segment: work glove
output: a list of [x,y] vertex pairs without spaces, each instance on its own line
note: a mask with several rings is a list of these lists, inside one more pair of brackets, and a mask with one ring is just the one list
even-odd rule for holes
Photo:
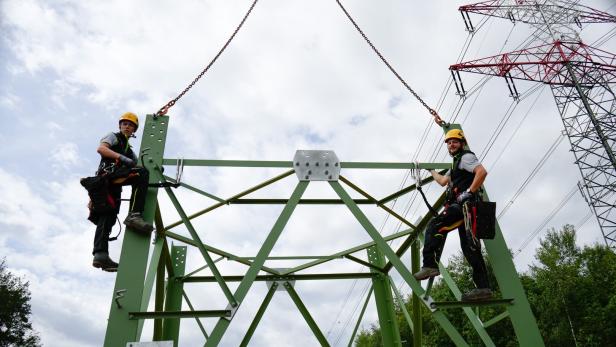
[[119,160],[122,164],[130,168],[132,168],[136,166],[136,161],[124,155],[120,155]]
[[465,191],[458,195],[457,199],[457,203],[462,204],[473,197],[473,193],[468,190]]

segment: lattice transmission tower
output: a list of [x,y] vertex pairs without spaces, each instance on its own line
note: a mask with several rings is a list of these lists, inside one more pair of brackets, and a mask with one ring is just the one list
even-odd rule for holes
[[583,43],[577,29],[581,29],[583,24],[598,23],[616,23],[616,16],[581,5],[576,1],[555,0],[545,1],[508,0],[504,1],[487,1],[459,7],[468,31],[475,31],[469,13],[502,18],[531,25],[534,29],[532,47],[493,56],[460,63],[450,66],[457,87],[464,94],[459,72],[463,71],[494,76],[504,77],[513,96],[517,98],[517,90],[514,83],[515,79],[539,82],[549,85],[551,90],[582,177],[581,191],[595,215],[607,246],[616,250],[616,96],[613,91],[616,80],[616,55]]
[[[443,173],[450,168],[451,163],[415,163],[351,162],[339,161],[332,151],[298,151],[292,161],[207,160],[163,158],[170,117],[148,115],[145,121],[140,160],[150,172],[150,184],[145,203],[144,219],[157,225],[154,241],[128,228],[124,235],[118,271],[110,307],[104,347],[176,347],[180,344],[180,319],[195,319],[203,335],[205,346],[233,345],[248,346],[254,336],[259,334],[259,325],[275,294],[288,295],[314,335],[314,345],[331,346],[311,311],[311,303],[304,302],[302,288],[296,289],[295,284],[308,281],[363,279],[371,284],[348,344],[352,344],[369,302],[375,301],[383,346],[403,346],[396,314],[396,304],[404,313],[406,322],[413,332],[413,346],[422,346],[422,310],[428,310],[434,320],[457,347],[470,347],[469,342],[449,318],[448,310],[461,310],[452,314],[465,316],[484,345],[492,347],[496,345],[487,328],[504,320],[509,320],[520,346],[539,347],[544,345],[534,316],[502,233],[497,222],[495,239],[484,241],[488,260],[491,264],[502,298],[475,302],[460,301],[462,292],[443,264],[439,263],[441,275],[457,301],[437,302],[430,295],[433,278],[425,289],[411,274],[420,267],[419,254],[422,235],[433,215],[429,212],[414,224],[387,206],[388,202],[417,190],[417,186],[433,182],[432,176],[380,198],[345,177],[348,170],[387,170],[436,169]],[[270,255],[282,233],[292,221],[292,214],[303,205],[344,206],[358,224],[350,228],[360,235],[367,234],[370,240],[333,253],[315,256],[300,254]],[[273,205],[284,206],[264,240],[254,256],[240,256],[228,250],[213,246],[196,220],[200,216],[224,209],[230,205]],[[179,180],[183,166],[210,167],[258,168],[281,170],[280,174],[223,199]],[[389,235],[381,235],[361,207],[371,206],[381,209],[403,223],[408,229]],[[214,201],[210,206],[188,215],[173,188],[181,188],[196,192]],[[289,198],[254,198],[250,195],[285,180],[295,186]],[[218,296],[205,298],[206,303],[196,304],[184,289],[186,284],[204,285],[218,292]],[[163,222],[158,191],[165,192],[180,218],[171,224]],[[413,308],[409,313],[392,278],[392,271],[396,271],[413,293]],[[268,289],[256,311],[246,304],[248,294],[255,291],[255,282],[266,282]],[[337,198],[303,198],[309,184],[331,187]],[[328,266],[333,260],[363,265],[365,272],[339,272]],[[252,322],[247,327],[234,319],[239,310],[253,316]],[[224,260],[247,267],[245,271],[224,268],[217,262]],[[297,264],[287,268],[276,268],[270,264],[281,260],[289,260]],[[154,320],[152,335],[142,336],[145,320]],[[163,166],[178,168],[175,179],[163,174]],[[188,245],[200,255],[195,263],[187,258]],[[495,315],[480,315],[478,309],[492,305]],[[441,209],[446,199],[443,192],[432,207],[437,210]],[[229,342],[229,335],[237,335],[243,336],[241,342]],[[237,212],[234,216],[248,225],[250,221]],[[442,130],[460,128],[459,124],[448,124]],[[314,227],[324,230],[331,226],[326,222]],[[315,238],[314,242],[326,244],[331,240]],[[402,241],[396,248],[388,243],[393,240]],[[410,251],[411,263],[401,260]],[[243,242],[235,237],[229,237],[229,243]],[[207,224],[208,233],[216,232]],[[152,295],[154,309],[149,308]],[[332,290],[330,284],[323,290]],[[331,231],[332,239],[337,236]]]

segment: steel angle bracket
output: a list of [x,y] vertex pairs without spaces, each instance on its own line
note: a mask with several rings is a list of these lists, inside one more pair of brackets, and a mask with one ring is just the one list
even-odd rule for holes
[[230,304],[228,304],[225,310],[230,311],[229,315],[225,316],[220,317],[229,321],[230,321],[233,319],[240,305],[233,306]]
[[297,150],[294,156],[293,162],[294,170],[300,181],[338,181],[340,173],[340,162],[334,151],[326,150]]
[[425,297],[420,295],[419,298],[421,300],[425,303],[427,308],[429,308],[431,312],[434,312],[438,310],[438,307],[434,304],[435,302],[431,296]]
[[125,347],[173,347],[173,341],[155,341],[151,342],[128,342]]
[[[266,283],[267,288],[269,289],[275,284],[278,286],[274,289],[277,291],[285,291],[285,290],[284,286],[287,281],[294,289],[294,287],[296,280],[294,279],[290,279],[289,277],[293,278],[292,277],[293,273],[288,273],[290,274],[287,274],[283,277],[278,278],[275,280],[265,281]],[[275,270],[279,272],[280,273],[287,273],[285,272],[291,269],[287,268],[272,268]]]

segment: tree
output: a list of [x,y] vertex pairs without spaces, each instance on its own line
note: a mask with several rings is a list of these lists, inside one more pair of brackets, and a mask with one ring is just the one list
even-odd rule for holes
[[28,282],[24,282],[6,269],[5,258],[0,263],[0,347],[11,347],[15,346],[24,347],[29,347],[40,346],[40,340],[37,334],[33,331],[31,321],[30,323],[31,308],[29,303],[30,299],[30,293],[28,287]]
[[[519,274],[546,346],[616,346],[616,264],[616,254],[604,245],[594,245],[581,248],[576,245],[576,231],[571,225],[565,225],[561,230],[549,229],[535,255],[536,262],[530,268],[528,273]],[[432,318],[428,310],[422,308],[423,332],[423,343],[427,346],[454,346],[447,335]],[[464,261],[462,255],[451,258],[448,267],[449,273],[462,291],[472,288],[471,269]],[[470,345],[483,345],[465,315],[462,311],[447,310],[446,314],[452,323]],[[497,346],[513,346],[517,345],[511,322],[506,318],[488,328],[488,332]],[[356,346],[371,347],[380,345],[380,331],[378,325],[372,325],[369,331],[362,331],[356,340]],[[431,294],[436,301],[455,300],[448,288],[442,281],[437,281],[432,289]],[[487,307],[480,310],[480,319],[484,322],[503,311],[502,307]],[[398,319],[402,340],[411,341],[411,332],[400,312]],[[495,297],[501,297],[489,264],[487,263],[491,282],[495,290]],[[410,296],[404,301],[410,312]]]
[[576,233],[572,225],[565,225],[561,231],[550,229],[545,238],[541,240],[540,245],[535,257],[539,263],[531,266],[530,277],[534,279],[529,296],[530,303],[534,310],[546,345],[595,346],[615,346],[616,330],[613,323],[616,319],[616,255],[606,246],[598,245],[588,246],[581,249],[575,245]]

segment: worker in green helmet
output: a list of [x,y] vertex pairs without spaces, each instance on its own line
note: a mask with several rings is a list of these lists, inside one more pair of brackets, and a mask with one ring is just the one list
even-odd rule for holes
[[481,245],[479,241],[470,237],[465,228],[462,205],[467,201],[480,199],[481,187],[487,175],[487,171],[481,164],[474,153],[465,149],[466,139],[462,131],[458,129],[453,129],[446,132],[445,141],[449,153],[453,158],[452,168],[444,176],[431,169],[434,180],[442,186],[447,186],[445,207],[443,211],[431,220],[426,230],[423,252],[423,265],[420,271],[413,275],[419,281],[432,277],[440,275],[438,265],[448,232],[458,227],[461,247],[466,260],[470,263],[476,288],[462,295],[462,301],[473,301],[490,299],[492,296],[485,263],[481,253]]

